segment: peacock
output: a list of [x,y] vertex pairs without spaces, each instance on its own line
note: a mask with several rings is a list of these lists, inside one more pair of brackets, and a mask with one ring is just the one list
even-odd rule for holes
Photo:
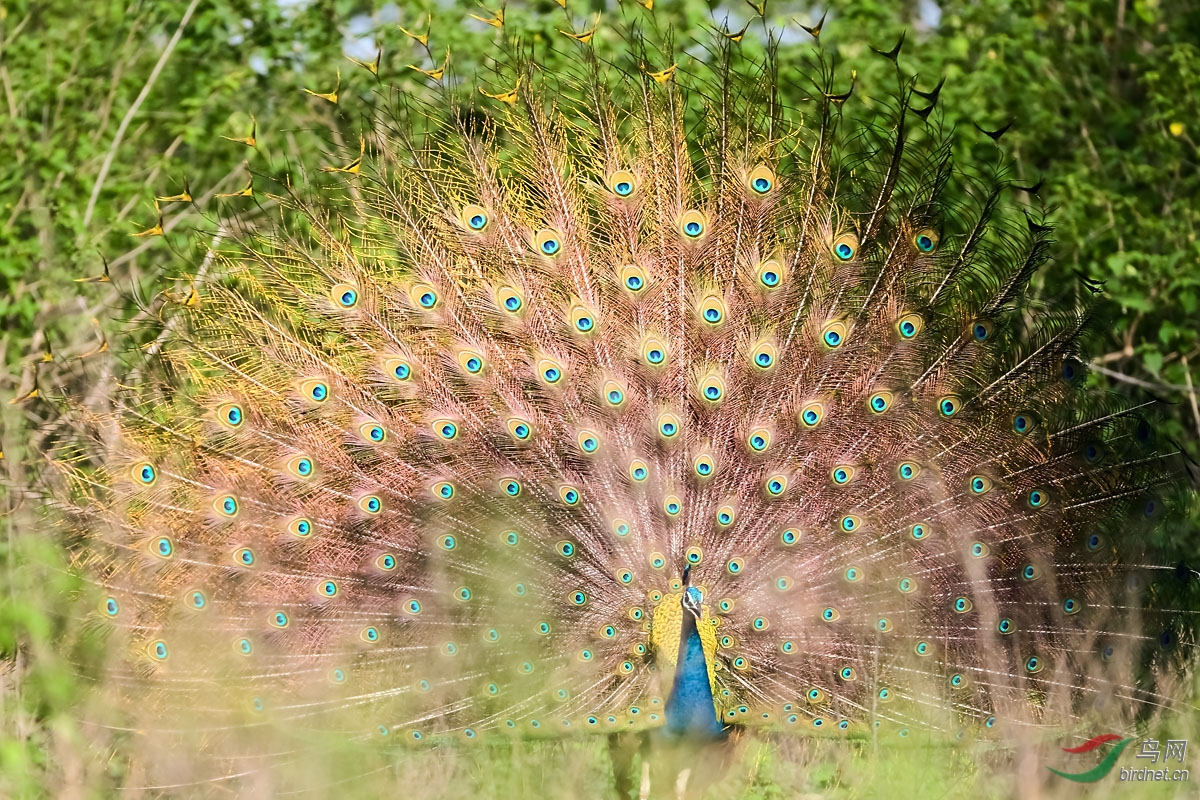
[[[132,347],[138,365],[111,389],[109,409],[72,405],[72,431],[54,443],[51,500],[94,592],[88,614],[115,654],[101,684],[128,735],[150,741],[158,786],[176,785],[170,741],[203,755],[234,786],[267,765],[303,762],[328,741],[433,751],[454,744],[607,735],[622,796],[634,796],[629,765],[648,741],[698,762],[757,732],[896,743],[928,731],[970,739],[1016,737],[1043,727],[1129,729],[1176,703],[1171,683],[1194,649],[1189,610],[1165,602],[1155,586],[1177,573],[1150,536],[1178,494],[1179,448],[1155,436],[1153,398],[1135,403],[1089,388],[1081,341],[1096,319],[1079,296],[1037,301],[1028,286],[1050,255],[1053,234],[1031,188],[1015,184],[994,130],[963,152],[937,106],[942,85],[902,71],[899,46],[878,53],[895,64],[896,88],[863,104],[856,74],[838,71],[820,49],[821,24],[806,28],[817,45],[811,64],[780,64],[772,29],[750,55],[747,31],[718,26],[707,40],[681,50],[646,15],[633,22],[620,58],[596,54],[596,25],[568,27],[549,55],[515,43],[484,77],[464,77],[428,46],[425,93],[380,91],[364,99],[362,138],[321,167],[255,172],[249,185],[207,210],[217,234],[154,310],[155,336]],[[238,224],[237,203],[268,207],[267,223]],[[334,90],[313,102],[355,104]],[[282,749],[266,730],[293,737]]]

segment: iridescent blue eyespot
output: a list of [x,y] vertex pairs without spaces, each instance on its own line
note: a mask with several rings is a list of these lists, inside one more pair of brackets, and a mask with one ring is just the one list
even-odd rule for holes
[[641,276],[636,274],[631,274],[626,277],[625,282],[626,287],[633,291],[638,291],[644,286],[644,282]]
[[688,220],[683,227],[685,234],[693,238],[698,237],[703,231],[703,227],[702,223],[696,220]]
[[615,193],[622,197],[627,197],[633,193],[633,184],[628,181],[619,181],[614,184],[613,189]]
[[1094,533],[1087,536],[1087,548],[1092,551],[1098,550],[1102,543],[1102,540],[1099,534]]
[[219,407],[217,413],[218,419],[230,427],[235,428],[239,427],[244,421],[244,414],[242,408],[238,404],[232,403],[226,403]]
[[418,299],[418,303],[423,307],[427,309],[432,308],[437,304],[437,296],[435,292],[431,290],[427,290],[419,294]]
[[1012,620],[1007,618],[1002,618],[998,623],[997,628],[1000,633],[1006,635],[1011,633],[1015,630],[1015,626]]
[[482,213],[476,213],[468,218],[468,225],[475,230],[481,230],[487,225],[487,217]]
[[339,303],[344,307],[350,308],[357,304],[357,293],[351,289],[347,289],[340,294],[338,298]]
[[1081,603],[1073,598],[1067,598],[1063,603],[1063,611],[1067,614],[1073,614],[1079,611],[1081,607]]
[[504,301],[505,308],[511,312],[516,312],[521,308],[522,302],[520,297],[516,295],[509,295]]
[[753,189],[758,193],[763,194],[770,190],[771,186],[770,180],[764,177],[758,177],[753,180],[752,185]]
[[559,240],[552,238],[548,238],[541,242],[540,248],[542,252],[547,255],[553,255],[557,253],[561,246]]
[[1039,508],[1045,505],[1048,500],[1048,495],[1044,490],[1034,489],[1029,492],[1028,497],[1028,504],[1033,508]]
[[777,287],[780,281],[778,272],[769,269],[763,271],[760,275],[760,281],[765,287],[772,288]]
[[842,342],[842,336],[838,331],[830,330],[825,332],[824,339],[825,343],[831,347],[837,347]]

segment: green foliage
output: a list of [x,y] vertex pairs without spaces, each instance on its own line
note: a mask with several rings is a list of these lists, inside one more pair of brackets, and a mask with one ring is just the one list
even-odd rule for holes
[[[161,304],[183,298],[213,236],[212,214],[251,226],[274,208],[269,198],[214,198],[264,181],[269,165],[337,163],[354,150],[362,121],[304,90],[370,101],[378,83],[392,88],[384,97],[404,98],[430,83],[415,69],[435,70],[449,49],[451,77],[472,85],[499,51],[501,36],[519,37],[539,60],[568,23],[554,0],[536,0],[508,8],[504,32],[468,16],[492,13],[474,4],[362,0],[0,0],[0,333],[6,368],[0,379],[6,539],[0,546],[0,659],[4,659],[0,703],[0,795],[58,794],[71,783],[104,793],[122,768],[83,766],[86,736],[74,713],[86,688],[74,678],[98,658],[99,643],[79,634],[70,653],[60,648],[66,632],[80,634],[79,580],[70,576],[64,552],[38,528],[28,491],[29,471],[55,409],[43,399],[104,372],[97,351],[132,319],[153,320]],[[893,67],[870,48],[888,49],[907,31],[901,62],[926,91],[946,76],[940,107],[947,125],[995,130],[1014,123],[999,141],[1018,186],[1041,186],[1030,207],[1045,208],[1056,231],[1056,260],[1034,286],[1047,299],[1081,291],[1080,275],[1103,283],[1093,343],[1099,381],[1122,393],[1170,400],[1163,432],[1196,455],[1200,426],[1194,385],[1200,382],[1200,203],[1200,8],[1188,0],[920,0],[833,0],[821,40],[843,71],[858,70],[857,93],[868,108],[896,86]],[[618,16],[674,29],[682,50],[714,24],[737,30],[753,16],[746,3],[711,6],[699,0],[658,0],[650,17],[634,1],[568,0],[579,31],[603,10],[596,48],[636,69],[628,45],[610,32]],[[878,764],[847,793],[841,781],[852,753],[829,756],[797,783],[780,778],[790,762],[768,748],[751,761],[749,797],[779,797],[781,785],[838,796],[866,796],[895,787]],[[804,62],[812,41],[797,25],[817,22],[807,4],[778,2],[767,8],[768,23],[788,28],[778,53],[782,71]],[[492,777],[483,787],[530,787],[509,775],[505,758],[469,770]],[[964,136],[964,158],[996,159],[991,143]],[[965,796],[962,780],[949,769],[933,779],[948,796]],[[427,49],[397,27],[421,34],[434,7]],[[745,47],[761,47],[762,28],[751,25]],[[379,50],[379,79],[345,56],[370,64]],[[187,191],[197,202],[159,202],[153,200]],[[1171,535],[1182,541],[1195,523],[1181,520]],[[133,237],[161,222],[166,236]],[[249,137],[256,123],[256,149],[229,139]],[[42,398],[7,405],[35,387]],[[800,102],[800,90],[788,83],[784,100]],[[113,281],[76,282],[104,275],[106,261]],[[494,94],[512,87],[483,85]]]

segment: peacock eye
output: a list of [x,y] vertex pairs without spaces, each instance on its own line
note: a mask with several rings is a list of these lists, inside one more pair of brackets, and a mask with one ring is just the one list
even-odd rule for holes
[[686,239],[694,241],[702,238],[707,229],[707,221],[705,215],[697,210],[693,209],[684,212],[679,219],[679,229]]
[[770,447],[771,441],[771,432],[765,428],[757,428],[752,430],[747,438],[747,443],[751,450],[757,453],[761,453],[765,451]]
[[383,360],[383,373],[396,380],[403,382],[408,380],[412,374],[412,369],[408,362],[401,358],[397,357],[390,357]]
[[623,287],[629,291],[636,294],[641,292],[646,286],[648,282],[647,274],[644,269],[635,264],[628,264],[621,268],[619,277]]
[[845,341],[847,334],[847,327],[842,321],[834,321],[829,323],[822,329],[821,340],[826,347],[831,349],[835,349],[841,346]]
[[854,258],[859,248],[859,244],[858,237],[852,233],[843,233],[834,239],[832,246],[832,250],[834,254],[840,261],[847,262]]
[[578,433],[577,442],[584,454],[591,455],[595,453],[599,446],[599,439],[596,433],[589,430],[582,430]]
[[360,497],[357,503],[360,510],[372,516],[378,515],[383,509],[382,499],[377,495],[372,494]]
[[623,405],[625,401],[625,394],[623,389],[620,384],[615,381],[610,380],[605,383],[602,392],[603,398],[610,407],[617,408]]
[[727,527],[733,523],[736,516],[736,512],[733,506],[725,505],[718,509],[716,516],[717,524],[723,527]]
[[761,286],[769,290],[779,287],[784,279],[784,270],[781,264],[773,259],[762,262],[759,266],[757,272],[758,281]]
[[530,439],[532,432],[532,428],[531,423],[523,419],[514,417],[506,420],[506,427],[510,435],[519,442],[525,442]]
[[237,516],[239,512],[239,504],[237,499],[231,495],[226,495],[217,498],[213,501],[212,506],[216,513],[224,517],[233,518]]
[[457,360],[462,369],[472,375],[478,375],[483,371],[485,364],[482,354],[475,350],[471,349],[461,349],[457,355]]
[[413,285],[410,291],[410,296],[417,305],[426,310],[432,310],[437,306],[439,299],[437,291],[430,285],[423,283],[418,283]]
[[702,479],[710,477],[715,473],[715,464],[711,456],[703,454],[695,458],[693,464],[693,468],[696,475]]
[[962,401],[957,395],[948,395],[939,399],[937,405],[939,413],[942,417],[949,418],[958,413],[962,406]]
[[825,411],[823,405],[818,402],[808,403],[801,411],[800,416],[801,423],[807,428],[814,428],[819,425],[824,416]]
[[218,406],[216,413],[217,420],[224,425],[230,428],[237,429],[243,424],[245,417],[243,409],[238,403],[225,403]]
[[358,304],[359,298],[359,294],[357,290],[353,285],[345,283],[340,283],[333,286],[330,292],[330,296],[339,307],[346,309],[352,309]]
[[294,476],[303,479],[311,478],[315,472],[314,464],[308,456],[298,455],[291,458],[286,462],[285,466],[286,470]]
[[717,403],[724,397],[725,391],[725,385],[723,380],[717,375],[710,375],[700,382],[700,393],[704,400],[710,403]]
[[774,366],[776,358],[775,347],[769,342],[764,342],[755,349],[752,355],[752,362],[755,367],[760,370],[767,370]]
[[840,486],[850,483],[853,479],[856,473],[855,467],[848,465],[840,465],[834,467],[831,471],[830,476],[834,483]]
[[868,406],[871,413],[877,415],[882,414],[888,410],[893,404],[894,396],[892,392],[886,391],[882,391],[874,394],[868,399]]
[[150,486],[156,482],[157,478],[157,472],[154,466],[146,461],[133,467],[131,470],[134,480],[143,485]]
[[487,229],[490,221],[488,213],[486,209],[479,205],[472,204],[464,207],[461,212],[459,218],[462,223],[473,232],[482,232]]
[[509,313],[517,314],[524,306],[523,296],[514,288],[507,286],[502,286],[496,290],[496,298],[499,306]]
[[636,482],[644,482],[648,476],[648,465],[643,461],[639,459],[635,459],[630,464],[628,471],[631,478]]
[[596,328],[596,317],[592,312],[580,305],[574,305],[571,310],[570,315],[572,328],[579,333],[590,333]]
[[383,443],[386,439],[386,431],[380,424],[373,422],[366,422],[359,425],[358,430],[360,436],[366,441],[370,443]]
[[633,173],[626,170],[618,170],[609,175],[607,179],[607,184],[609,188],[613,193],[622,198],[628,198],[634,195],[638,187],[638,182],[636,177]]
[[974,475],[969,480],[969,487],[972,494],[978,495],[982,495],[991,490],[993,483],[988,477],[981,475]]
[[700,307],[700,316],[704,323],[711,327],[714,327],[721,324],[725,318],[727,311],[726,307],[723,301],[715,295],[708,295],[703,300]]
[[561,380],[563,373],[562,367],[556,362],[550,359],[541,359],[537,366],[537,372],[546,383],[551,385],[555,385]]
[[321,404],[327,401],[330,395],[330,390],[328,384],[319,379],[308,379],[301,382],[300,387],[300,394],[306,400],[313,403]]
[[902,316],[897,320],[896,329],[901,338],[905,340],[909,340],[915,337],[923,330],[924,324],[924,319],[920,314],[910,313]]
[[987,342],[992,338],[994,330],[993,324],[987,320],[976,320],[971,327],[971,334],[974,340],[978,342]]
[[657,367],[661,366],[665,363],[667,355],[667,349],[665,344],[657,338],[653,337],[649,337],[643,342],[642,349],[642,357],[644,362],[653,367]]
[[658,431],[660,436],[667,440],[673,439],[679,432],[681,428],[681,424],[678,417],[671,413],[665,413],[659,416],[658,425]]
[[758,195],[764,195],[771,191],[775,184],[776,177],[773,171],[765,165],[759,165],[748,174],[747,179],[747,184],[751,191]]
[[552,258],[559,255],[563,247],[561,234],[557,231],[551,228],[543,228],[535,234],[534,242],[536,250],[544,255]]
[[928,254],[933,252],[939,243],[939,236],[933,229],[923,229],[916,234],[913,238],[913,243],[918,251],[924,254]]

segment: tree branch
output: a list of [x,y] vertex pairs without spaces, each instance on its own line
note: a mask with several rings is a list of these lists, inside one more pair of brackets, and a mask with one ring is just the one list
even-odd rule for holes
[[200,0],[192,0],[185,12],[176,30],[164,49],[141,91],[122,119],[109,150],[98,174],[83,218],[83,227],[86,229],[93,215],[99,195],[126,131],[140,107],[148,95],[174,49]]

